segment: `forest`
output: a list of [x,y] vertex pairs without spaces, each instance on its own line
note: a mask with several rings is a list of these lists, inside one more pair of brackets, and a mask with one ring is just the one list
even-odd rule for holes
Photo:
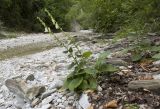
[[0,109],[160,109],[160,0],[1,0],[0,5]]
[[112,32],[127,32],[127,33],[135,31],[140,32],[140,33],[144,31],[151,32],[158,32],[160,27],[159,26],[160,18],[159,20],[160,14],[160,5],[159,0],[145,0],[141,1],[137,0],[127,0],[129,1],[123,0],[87,0],[89,1],[83,0],[60,0],[62,1],[56,0],[2,0],[0,6],[0,19],[4,26],[9,28],[26,31],[33,32],[42,32],[43,28],[39,23],[36,18],[37,16],[42,18],[46,20],[46,23],[49,23],[46,15],[44,11],[45,8],[49,10],[49,11],[53,16],[60,24],[64,29],[64,30],[68,31],[72,28],[70,28],[72,22],[76,21],[80,24],[82,29],[88,29],[90,28],[95,30],[95,31],[107,33]]

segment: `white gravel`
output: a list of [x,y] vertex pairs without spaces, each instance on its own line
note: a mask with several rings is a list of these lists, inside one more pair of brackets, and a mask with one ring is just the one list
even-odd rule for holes
[[[31,82],[28,83],[32,86],[36,84],[38,84],[46,86],[47,90],[56,88],[63,85],[63,81],[65,77],[69,74],[69,70],[67,68],[70,63],[71,63],[72,59],[69,59],[66,54],[62,53],[65,49],[61,47],[54,47],[54,48],[42,52],[29,55],[20,57],[16,57],[11,59],[7,59],[2,61],[0,61],[0,109],[14,109],[15,107],[14,103],[15,99],[13,94],[8,91],[3,82],[7,79],[18,76],[22,76],[22,78],[26,78],[28,75],[33,74],[35,77],[35,81]],[[67,92],[68,93],[60,93],[56,91],[53,95],[49,96],[49,101],[43,101],[44,105],[40,104],[33,109],[43,109],[46,105],[46,107],[51,105],[47,104],[52,101],[53,101],[53,105],[55,105],[58,109],[62,109],[69,106],[66,104],[72,104],[76,105],[76,103],[74,103],[77,99],[75,94]],[[47,34],[32,34],[34,35],[24,37],[20,37],[15,39],[5,40],[1,40],[0,43],[0,49],[6,49],[9,45],[10,47],[17,46],[18,46],[22,44],[27,44],[31,42],[31,40],[34,42],[40,42],[45,40],[50,41],[51,41]],[[91,50],[95,52],[95,55],[104,48],[99,45],[88,43],[83,43],[83,42],[80,44],[84,50]],[[23,108],[24,109],[32,109],[27,103]],[[71,99],[68,102],[67,99]],[[62,33],[57,33],[60,34]]]

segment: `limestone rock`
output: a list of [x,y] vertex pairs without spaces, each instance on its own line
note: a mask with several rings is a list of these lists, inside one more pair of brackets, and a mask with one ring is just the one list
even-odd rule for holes
[[26,96],[31,100],[35,97],[43,93],[44,91],[45,93],[45,89],[46,90],[44,86],[36,86],[29,88],[26,93]]
[[36,106],[40,101],[40,100],[41,99],[37,98],[33,100],[31,104],[32,107]]
[[33,74],[30,74],[26,79],[26,81],[30,80],[28,81],[33,81],[35,78]]
[[54,100],[54,96],[50,96],[42,100],[42,104],[44,105],[49,103],[52,102],[53,98]]
[[27,86],[26,83],[23,81],[17,81],[13,79],[9,79],[5,81],[5,84],[8,89],[15,94],[23,98],[25,98],[24,92],[25,93],[27,89],[26,90]]
[[137,81],[132,81],[128,84],[128,88],[132,90],[135,90],[141,88],[147,89],[154,92],[160,93],[159,91],[160,89],[160,80],[135,80]]
[[153,62],[153,65],[158,66],[160,66],[160,60]]
[[47,104],[45,105],[44,105],[40,108],[38,109],[50,109],[51,108],[51,104]]
[[57,90],[56,88],[54,89],[52,89],[47,91],[42,94],[41,99],[43,99],[49,96]]
[[45,87],[43,86],[34,86],[30,88],[28,86],[24,80],[19,79],[13,80],[15,79],[9,79],[5,81],[5,84],[10,91],[19,96],[22,98],[23,98],[30,101],[37,96],[41,94],[45,91]]
[[87,94],[82,94],[82,95],[79,101],[80,106],[84,109],[88,109],[91,105],[88,100],[88,98]]

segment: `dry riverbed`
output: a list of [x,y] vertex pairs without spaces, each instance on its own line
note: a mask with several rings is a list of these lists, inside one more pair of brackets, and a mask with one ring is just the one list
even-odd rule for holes
[[[101,52],[108,50],[112,52],[109,58],[106,62],[107,63],[113,64],[119,67],[119,71],[109,76],[104,74],[100,75],[98,79],[99,80],[99,84],[96,91],[87,91],[82,94],[78,94],[67,90],[61,90],[65,77],[69,74],[68,65],[71,63],[72,59],[68,58],[66,54],[64,53],[65,49],[61,46],[57,45],[53,37],[51,37],[47,34],[30,34],[26,36],[10,39],[0,40],[0,51],[1,55],[0,68],[0,109],[106,109],[110,108],[125,109],[159,109],[160,103],[160,98],[159,94],[160,86],[160,78],[159,74],[160,68],[160,62],[158,61],[152,62],[146,65],[149,70],[145,71],[138,63],[133,63],[127,59],[130,54],[120,55],[119,50],[126,48],[130,42],[126,40],[118,42],[118,44],[114,44],[110,45],[112,39],[102,38],[97,34],[82,32],[80,33],[68,33],[74,36],[79,44],[81,49],[85,50],[89,50],[93,51],[93,59],[96,59],[97,55]],[[62,33],[57,33],[56,35],[63,40],[65,40]],[[141,90],[134,90],[139,89]]]

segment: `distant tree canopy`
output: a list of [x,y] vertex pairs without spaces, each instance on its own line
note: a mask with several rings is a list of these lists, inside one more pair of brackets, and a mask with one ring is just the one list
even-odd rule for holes
[[35,31],[42,31],[43,29],[43,27],[39,23],[36,18],[38,16],[42,17],[44,20],[46,17],[46,15],[44,13],[44,8],[47,8],[54,16],[57,21],[65,28],[67,27],[67,22],[63,19],[66,17],[64,17],[68,10],[70,5],[69,0],[1,0],[0,7],[0,18],[4,23],[7,27],[14,28],[16,28],[20,30]]
[[92,28],[99,32],[105,32],[103,33],[114,32],[130,32],[137,31],[141,33],[144,32],[156,32],[160,30],[160,0],[1,0],[0,7],[0,18],[6,26],[11,28],[15,28],[32,31],[43,31],[43,28],[39,23],[36,18],[38,16],[45,20],[47,24],[51,26],[50,22],[44,11],[44,8],[47,8],[51,13],[56,20],[57,20],[64,30],[69,30],[70,28],[70,23],[74,20],[76,20],[82,27],[84,29]]

